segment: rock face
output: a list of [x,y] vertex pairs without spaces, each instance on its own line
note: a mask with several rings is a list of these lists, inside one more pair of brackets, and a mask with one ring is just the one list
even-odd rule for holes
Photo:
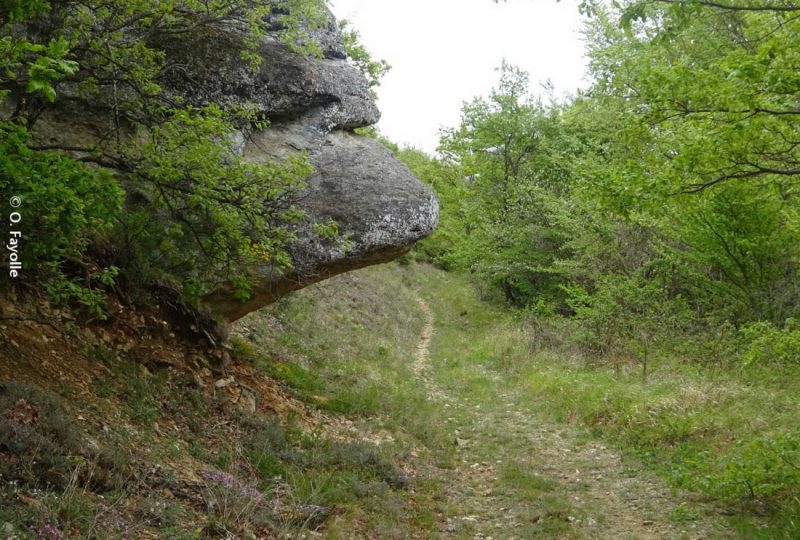
[[[167,85],[195,105],[254,103],[272,122],[271,127],[261,132],[248,133],[242,139],[242,151],[247,160],[258,161],[280,159],[301,151],[305,151],[316,172],[309,180],[309,188],[300,198],[299,206],[306,211],[308,219],[297,227],[297,241],[289,248],[294,267],[281,275],[268,266],[256,269],[258,278],[250,300],[243,303],[222,288],[203,299],[211,309],[231,321],[274,301],[292,291],[343,272],[391,260],[407,252],[416,241],[428,235],[438,223],[438,200],[393,154],[377,141],[353,134],[351,129],[375,124],[380,116],[365,79],[360,72],[346,61],[343,45],[334,20],[330,14],[330,25],[315,36],[324,49],[323,59],[298,55],[277,40],[267,40],[261,47],[262,65],[257,73],[250,72],[239,59],[240,44],[234,38],[228,43],[216,36],[212,41],[201,36],[166,48],[180,64],[191,66],[190,70],[176,71]],[[337,222],[342,233],[347,236],[350,246],[346,251],[334,243],[323,240],[313,232],[313,224],[332,220]]]
[[[381,144],[371,139],[357,136],[342,130],[335,130],[317,139],[310,139],[309,156],[317,171],[310,181],[308,190],[300,205],[308,213],[308,220],[298,227],[298,241],[290,247],[294,268],[283,275],[277,275],[268,266],[259,270],[260,280],[252,298],[246,302],[235,301],[224,291],[219,291],[206,298],[207,303],[230,320],[234,320],[295,290],[343,272],[391,260],[407,252],[414,242],[428,235],[436,225],[438,214],[438,202],[433,194],[425,187]],[[322,239],[312,231],[311,224],[324,222],[334,219],[348,236],[351,245],[345,252],[336,244]],[[279,148],[280,131],[268,130],[245,148],[246,156],[255,160],[263,157],[263,148]],[[265,138],[273,140],[259,144]],[[304,125],[302,119],[296,127]]]
[[[438,203],[434,195],[378,141],[355,135],[351,130],[376,123],[380,116],[363,75],[346,60],[345,50],[332,14],[328,27],[315,31],[315,38],[323,51],[322,58],[297,54],[271,34],[260,46],[261,66],[255,73],[241,60],[242,34],[236,29],[218,29],[171,41],[166,37],[154,44],[165,52],[169,65],[176,66],[160,81],[167,95],[192,105],[255,106],[259,115],[269,119],[271,126],[262,132],[244,128],[236,143],[247,160],[259,161],[281,159],[303,151],[316,170],[298,204],[309,217],[295,229],[298,240],[289,249],[295,267],[282,274],[268,266],[255,269],[257,276],[252,299],[242,304],[223,288],[206,296],[203,303],[213,311],[231,322],[297,289],[340,273],[391,260],[408,251],[413,243],[431,233],[438,220]],[[334,219],[348,239],[351,247],[345,251],[315,234],[312,225]],[[101,127],[90,126],[79,130],[72,122],[72,136],[84,139]],[[59,119],[53,118],[50,132],[60,132]]]

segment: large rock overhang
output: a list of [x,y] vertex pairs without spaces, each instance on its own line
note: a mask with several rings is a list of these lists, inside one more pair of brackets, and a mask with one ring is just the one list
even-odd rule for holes
[[[347,271],[392,260],[406,253],[415,242],[430,234],[437,224],[439,208],[437,198],[383,145],[375,139],[356,135],[352,130],[376,123],[381,118],[365,77],[347,60],[336,22],[331,14],[328,27],[316,32],[316,39],[323,48],[322,57],[305,56],[292,51],[278,39],[268,37],[261,46],[262,64],[257,72],[250,71],[239,59],[241,44],[236,33],[208,40],[201,36],[163,45],[175,62],[190,67],[177,71],[165,81],[167,89],[193,105],[255,105],[272,124],[266,130],[243,133],[241,150],[245,159],[257,162],[283,159],[303,151],[316,172],[308,179],[308,188],[299,195],[297,204],[307,218],[295,227],[296,241],[289,246],[292,268],[280,272],[268,265],[252,269],[255,276],[250,299],[242,303],[224,286],[202,298],[206,307],[231,322],[276,300],[290,292]],[[346,251],[313,233],[313,224],[335,221],[350,245]]]
[[[161,37],[151,45],[164,51],[168,65],[181,67],[166,70],[160,82],[165,95],[191,106],[255,107],[258,115],[271,121],[269,128],[260,131],[248,126],[242,127],[237,147],[245,159],[253,161],[281,160],[303,152],[315,169],[305,191],[299,195],[297,205],[307,217],[293,227],[296,239],[288,248],[293,267],[281,272],[267,265],[252,269],[254,277],[251,298],[244,302],[237,300],[229,286],[223,285],[203,298],[203,305],[222,319],[233,321],[276,300],[294,290],[350,270],[389,261],[407,252],[415,242],[430,234],[437,224],[439,207],[435,196],[379,141],[354,134],[354,129],[375,124],[381,117],[364,76],[348,62],[336,22],[331,14],[328,26],[313,33],[323,52],[320,57],[296,53],[275,35],[267,35],[260,47],[261,64],[255,72],[240,58],[244,45],[242,30],[218,27],[181,38]],[[41,116],[36,125],[37,138],[51,144],[66,146],[90,146],[114,124],[110,96],[98,96],[87,102],[65,84],[56,105]],[[314,231],[314,224],[333,220],[349,241],[349,249],[343,251],[338,244],[323,240]]]
[[[335,130],[325,136],[321,145],[309,151],[309,159],[316,171],[309,180],[309,185],[298,204],[306,213],[306,219],[296,228],[297,240],[289,248],[293,267],[281,273],[266,265],[255,270],[256,279],[251,298],[243,303],[223,288],[214,292],[204,299],[214,312],[232,321],[275,301],[290,292],[347,271],[390,261],[406,253],[415,242],[430,234],[437,224],[439,207],[436,197],[387,149],[377,141],[341,130]],[[275,148],[282,144],[280,130],[266,130],[245,148],[246,156],[255,159],[262,157],[264,148]],[[348,240],[349,247],[344,251],[339,245],[323,239],[313,232],[312,223],[324,223],[334,220]]]

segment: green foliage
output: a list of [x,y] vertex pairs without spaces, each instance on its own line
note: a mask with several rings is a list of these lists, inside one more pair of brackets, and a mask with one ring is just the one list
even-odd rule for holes
[[[797,18],[788,13],[768,10],[734,11],[716,8],[703,2],[626,2],[623,7],[595,20],[591,42],[592,70],[604,100],[626,113],[635,111],[627,134],[643,130],[648,137],[630,143],[642,157],[654,165],[651,183],[687,189],[693,189],[735,179],[762,178],[771,181],[793,175],[797,158],[796,149],[785,141],[792,141],[798,132],[794,114],[799,79],[787,66],[795,62],[800,52]],[[704,137],[713,132],[714,145]]]
[[[256,53],[268,31],[277,31],[288,45],[302,53],[319,53],[312,32],[328,22],[323,0],[289,0],[256,4],[243,0],[211,3],[189,0],[155,3],[113,0],[90,4],[73,2],[13,2],[0,9],[0,95],[11,112],[0,124],[0,167],[3,191],[24,199],[25,266],[28,271],[52,279],[47,288],[56,299],[82,305],[93,316],[102,316],[100,287],[112,284],[111,274],[101,266],[117,263],[126,285],[145,286],[155,280],[175,282],[190,301],[222,285],[240,299],[249,298],[249,267],[266,262],[279,271],[291,265],[284,246],[293,238],[286,225],[301,218],[292,201],[312,169],[302,156],[275,163],[245,163],[233,148],[237,130],[250,124],[263,129],[265,122],[247,105],[226,110],[211,106],[200,109],[189,108],[163,94],[160,82],[168,66],[164,52],[154,45],[160,38],[238,24],[243,57],[255,70],[260,60]],[[85,99],[113,103],[113,128],[107,139],[91,145],[46,149],[30,137],[42,113],[55,102],[64,79]],[[89,249],[108,239],[113,248],[104,247],[102,264],[89,257]]]
[[102,286],[108,287],[113,285],[113,279],[102,277],[114,274],[105,270],[99,275],[92,273],[86,278],[70,278],[54,267],[44,285],[44,290],[52,301],[58,304],[71,306],[79,313],[91,320],[106,320],[106,314],[104,310],[106,295]]
[[[530,96],[526,74],[506,64],[501,68],[499,87],[488,97],[465,104],[460,127],[446,131],[439,150],[457,180],[442,183],[443,171],[419,165],[415,170],[435,187],[442,200],[441,228],[428,244],[426,256],[448,268],[470,270],[504,293],[511,304],[548,306],[565,315],[574,312],[563,291],[583,290],[590,296],[618,289],[619,280],[631,280],[629,288],[647,290],[653,280],[684,321],[693,313],[695,328],[726,321],[736,325],[764,319],[778,325],[797,314],[800,292],[796,286],[799,206],[791,179],[798,173],[796,104],[800,89],[794,72],[786,69],[800,54],[796,16],[769,3],[750,9],[703,1],[683,2],[633,0],[605,5],[587,1],[582,10],[592,15],[587,24],[592,87],[564,104],[542,104]],[[596,335],[604,326],[594,323]]]
[[746,344],[742,359],[746,366],[754,366],[791,364],[800,365],[800,327],[796,319],[788,319],[783,328],[776,327],[768,321],[760,321],[744,327],[741,332]]
[[27,52],[34,53],[40,53],[44,54],[38,57],[28,66],[26,92],[34,94],[40,91],[49,102],[54,102],[56,98],[54,83],[66,75],[74,74],[79,67],[76,61],[64,59],[69,51],[67,43],[63,38],[50,41],[46,46],[30,45]]
[[[21,232],[19,254],[23,265],[22,276],[31,271],[38,274],[50,296],[59,303],[76,305],[90,317],[103,318],[104,295],[97,289],[113,285],[116,271],[113,267],[103,268],[91,262],[87,252],[92,242],[102,240],[108,236],[121,212],[123,193],[110,173],[95,169],[55,152],[36,152],[27,147],[30,137],[26,128],[11,122],[0,122],[0,192],[21,198],[19,210],[20,222],[11,229]],[[81,277],[73,279],[66,275],[67,267],[81,269]]]
[[465,203],[470,193],[470,188],[459,167],[431,157],[421,151],[409,148],[397,149],[397,157],[408,166],[413,174],[428,184],[436,192],[440,206],[440,220],[439,225],[432,235],[418,243],[414,253],[421,258],[447,269],[466,266],[466,262],[461,261],[461,252],[458,248],[465,234],[470,229]]
[[23,126],[3,122],[0,126],[0,174],[3,193],[19,196],[22,203],[19,211],[22,218],[20,227],[24,232],[25,247],[21,252],[24,265],[30,267],[64,263],[65,259],[80,258],[87,248],[89,232],[99,236],[107,231],[120,210],[122,193],[110,174],[96,171],[85,165],[54,152],[36,152],[28,149],[29,134]]
[[795,314],[800,293],[795,285],[797,269],[796,247],[800,244],[796,229],[790,226],[791,218],[786,211],[794,204],[771,186],[760,186],[748,184],[728,184],[696,195],[674,212],[674,232],[669,231],[685,244],[673,252],[680,261],[696,269],[690,280],[695,295],[699,297],[713,291],[718,300],[715,306],[714,298],[708,298],[707,304],[711,309],[727,311],[727,315],[737,321],[763,319],[778,323]]
[[[571,180],[568,155],[573,149],[561,130],[561,109],[556,106],[547,109],[529,94],[527,74],[505,63],[500,67],[500,83],[487,99],[477,99],[464,105],[461,127],[445,132],[439,149],[448,167],[458,167],[463,178],[451,184],[452,190],[442,186],[444,199],[442,236],[460,235],[460,241],[452,241],[450,253],[439,257],[454,267],[467,268],[480,274],[488,281],[501,289],[509,301],[518,305],[529,304],[538,293],[556,299],[559,295],[551,264],[561,255],[564,238],[557,221]],[[455,225],[459,227],[454,232],[446,229]]]
[[251,42],[254,46],[258,44],[257,38],[263,33],[265,17],[273,18],[281,30],[280,35],[283,41],[297,53],[321,56],[321,51],[318,44],[313,38],[313,32],[329,24],[325,0],[279,0],[278,2],[264,3],[259,8],[253,9],[252,4],[245,2],[234,4],[235,8],[249,10],[250,31],[252,35]]
[[369,87],[372,89],[373,96],[377,97],[374,89],[380,85],[380,80],[387,74],[391,67],[385,60],[374,60],[368,51],[360,41],[360,35],[358,31],[349,27],[349,22],[345,20],[339,20],[339,27],[347,54],[349,61],[353,63],[367,79]]
[[723,500],[778,507],[791,502],[793,490],[800,484],[800,447],[796,433],[777,432],[748,438],[737,442],[724,452],[715,454],[706,450],[692,448],[688,446],[674,459],[671,478],[677,486],[706,492]]
[[[721,496],[729,498],[749,498],[759,500],[790,499],[795,486],[800,486],[800,436],[796,433],[782,433],[739,443],[736,447],[733,455],[724,461],[718,478],[704,486],[708,491],[717,491]],[[704,478],[700,482],[709,480]]]
[[282,163],[248,163],[235,153],[231,140],[233,128],[219,108],[211,106],[201,110],[186,109],[176,111],[163,123],[147,132],[146,142],[127,148],[123,159],[132,172],[131,183],[145,195],[142,203],[131,206],[130,213],[123,218],[125,222],[123,244],[136,247],[127,253],[129,268],[145,268],[145,275],[178,276],[188,298],[195,299],[237,274],[243,279],[234,282],[236,294],[244,299],[248,298],[248,267],[255,263],[270,263],[278,270],[291,265],[284,246],[292,237],[285,225],[303,216],[291,205],[291,196],[302,187],[311,168],[302,156],[291,158]]
[[[4,72],[5,80],[23,83],[25,91],[34,95],[40,94],[50,102],[56,101],[55,86],[58,80],[68,75],[73,75],[79,67],[77,62],[68,58],[70,52],[68,43],[62,35],[41,43],[35,43],[15,35],[3,35],[7,33],[3,31],[0,35],[0,72]],[[13,24],[45,14],[50,5],[43,2],[23,3],[24,5],[11,5],[6,14],[0,14],[0,26],[5,30],[11,29]],[[7,87],[0,91],[0,99],[4,98],[11,92]]]
[[587,346],[601,354],[632,355],[642,363],[643,373],[646,378],[648,357],[656,350],[665,350],[666,328],[671,333],[685,333],[687,325],[691,320],[691,311],[680,297],[670,298],[669,293],[657,279],[639,274],[629,278],[609,274],[601,278],[595,285],[596,289],[592,294],[577,286],[568,289],[570,303],[575,313],[575,319],[581,323],[587,333],[585,337]]
[[799,294],[794,286],[797,202],[789,183],[796,172],[797,154],[792,142],[798,135],[795,106],[798,91],[797,78],[782,67],[800,54],[796,18],[769,5],[751,11],[709,2],[648,2],[630,1],[600,12],[589,24],[591,70],[595,80],[591,93],[575,102],[576,122],[588,143],[582,165],[591,181],[582,185],[581,197],[590,197],[639,224],[657,229],[671,261],[683,270],[678,284],[700,315],[710,313],[739,322],[764,319],[779,323],[795,314]]

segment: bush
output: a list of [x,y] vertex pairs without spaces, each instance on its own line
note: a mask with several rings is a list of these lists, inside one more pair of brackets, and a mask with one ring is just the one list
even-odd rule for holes
[[[92,241],[106,234],[120,215],[123,193],[110,173],[93,169],[84,164],[54,152],[34,151],[27,146],[30,135],[23,126],[7,122],[0,122],[0,192],[21,198],[18,229],[22,234],[19,252],[24,272],[39,276],[52,291],[55,299],[63,303],[77,301],[97,316],[102,299],[92,292],[93,287],[108,281],[108,269],[98,269],[88,261],[87,252]],[[65,273],[67,269],[90,278],[65,285]]]
[[800,323],[794,319],[788,319],[783,328],[777,328],[771,322],[761,321],[744,327],[741,331],[742,336],[746,344],[742,358],[746,366],[753,366],[767,364],[791,364],[800,365]]
[[582,329],[581,338],[585,347],[590,351],[614,357],[632,356],[642,363],[644,377],[646,378],[648,357],[658,351],[667,350],[674,340],[674,335],[683,333],[692,319],[692,312],[681,296],[671,297],[659,281],[649,279],[641,273],[631,277],[612,275],[603,276],[595,285],[595,289],[591,294],[580,286],[565,287],[569,294],[571,306]]
[[764,500],[790,500],[800,490],[800,435],[793,433],[782,433],[762,437],[754,440],[740,443],[731,457],[726,461],[717,486],[726,495],[736,496]]

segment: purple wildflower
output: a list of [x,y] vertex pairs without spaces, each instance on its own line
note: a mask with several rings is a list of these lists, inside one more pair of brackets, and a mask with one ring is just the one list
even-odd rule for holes
[[257,504],[263,503],[263,497],[262,493],[253,487],[243,483],[232,475],[221,471],[208,469],[201,471],[200,475],[206,480],[212,482],[255,502]]
[[48,522],[49,523],[43,523],[39,528],[35,530],[36,535],[39,540],[66,540],[65,535],[55,526]]

